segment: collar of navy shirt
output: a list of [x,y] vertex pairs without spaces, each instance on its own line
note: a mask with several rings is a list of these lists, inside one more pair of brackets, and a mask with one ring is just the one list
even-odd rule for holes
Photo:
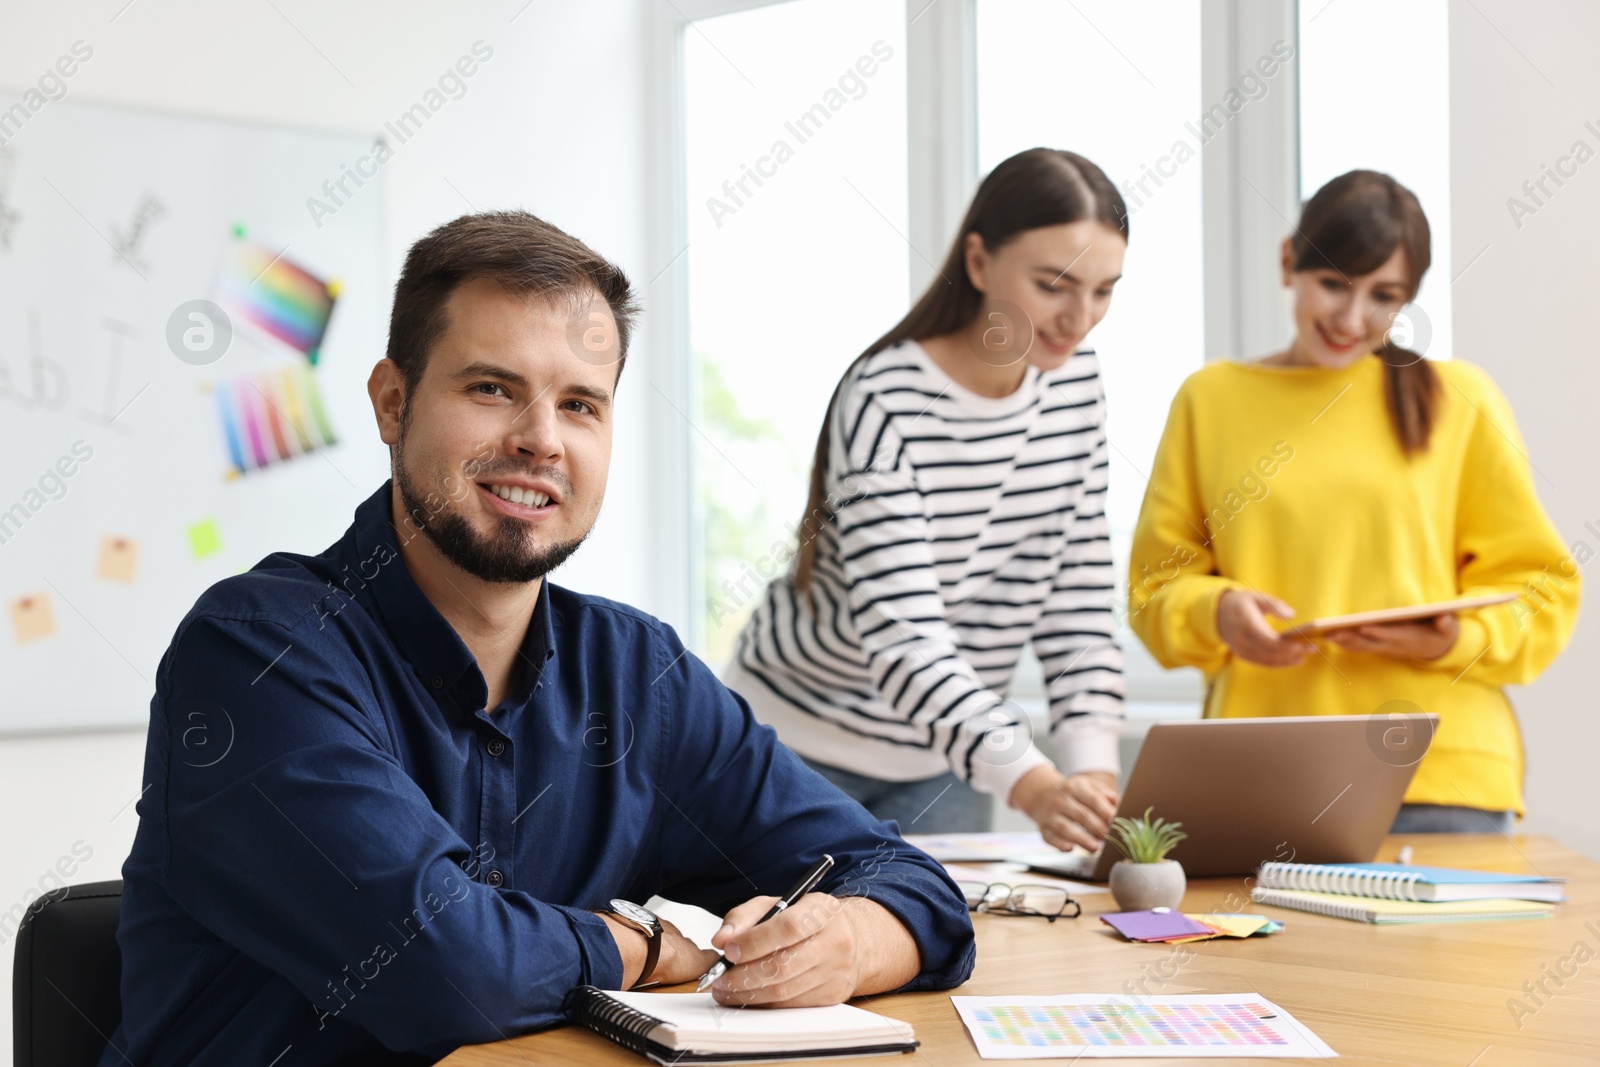
[[[518,687],[495,709],[485,709],[489,689],[473,655],[457,632],[415,583],[399,552],[391,505],[392,478],[359,505],[341,546],[355,555],[354,574],[368,585],[384,626],[443,711],[474,715],[481,709],[507,713],[526,705],[547,661],[555,655],[548,580],[543,582],[519,653],[525,667]],[[380,559],[379,546],[387,546],[389,558],[377,580],[365,573]],[[413,516],[419,528],[408,532],[408,537],[424,536],[421,516]]]

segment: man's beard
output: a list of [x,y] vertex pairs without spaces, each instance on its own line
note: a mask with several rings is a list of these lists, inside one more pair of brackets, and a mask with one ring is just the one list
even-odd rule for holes
[[408,477],[403,459],[403,435],[396,449],[395,481],[407,514],[413,517],[436,548],[454,565],[485,582],[525,584],[541,578],[562,564],[577,550],[588,534],[541,549],[527,547],[531,534],[527,524],[509,516],[496,516],[495,530],[487,537],[480,536],[463,516],[452,511],[442,511],[438,516],[422,519],[429,514],[425,501],[428,494],[419,492]]

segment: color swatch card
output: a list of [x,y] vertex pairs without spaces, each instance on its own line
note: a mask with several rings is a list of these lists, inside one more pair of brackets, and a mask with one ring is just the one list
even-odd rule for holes
[[1202,914],[1186,913],[1187,917],[1212,929],[1215,933],[1208,935],[1197,935],[1162,939],[1171,944],[1210,939],[1217,937],[1239,939],[1266,936],[1283,930],[1283,924],[1265,916],[1233,913],[1220,913],[1212,912]]
[[315,372],[305,363],[223,381],[211,390],[218,415],[222,444],[227,460],[225,474],[234,478],[338,443],[324,407]]
[[1337,1054],[1285,1011],[1256,994],[1193,995],[1138,998],[1100,994],[1073,994],[1054,996],[953,996],[951,1000],[984,1059],[1189,1057],[1336,1058]]
[[1221,937],[1238,939],[1271,935],[1283,930],[1283,924],[1264,916],[1233,913],[1178,913],[1166,908],[1147,911],[1102,914],[1101,921],[1117,930],[1129,941],[1142,942],[1184,943]]
[[219,300],[233,315],[306,355],[310,364],[316,364],[339,290],[337,283],[321,279],[272,250],[241,238],[232,244],[218,289]]
[[1213,928],[1182,913],[1165,908],[1158,910],[1133,911],[1101,914],[1101,921],[1112,927],[1129,941],[1162,941],[1178,938],[1215,936],[1216,932]]

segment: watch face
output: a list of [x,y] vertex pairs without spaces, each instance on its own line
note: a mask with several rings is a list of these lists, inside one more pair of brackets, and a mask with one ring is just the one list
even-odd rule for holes
[[659,928],[659,923],[654,914],[648,910],[627,900],[614,899],[610,901],[611,909],[618,914],[642,926],[651,932]]

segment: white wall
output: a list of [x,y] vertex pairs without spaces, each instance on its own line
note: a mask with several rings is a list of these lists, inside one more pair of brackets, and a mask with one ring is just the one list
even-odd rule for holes
[[[1600,6],[1585,0],[1453,0],[1451,7],[1451,153],[1455,346],[1459,357],[1486,367],[1509,398],[1527,444],[1541,498],[1568,544],[1580,540],[1599,554],[1600,528],[1600,434],[1600,347],[1594,313],[1600,277],[1600,160],[1593,157],[1559,188],[1547,181],[1551,196],[1518,226],[1506,204],[1510,197],[1526,198],[1521,186],[1584,141],[1591,157],[1600,152],[1600,68],[1594,63],[1593,46],[1600,38]],[[1600,592],[1600,568],[1592,561],[1582,568],[1586,599],[1575,637],[1563,656],[1536,684],[1513,694],[1528,745],[1528,831],[1549,833],[1590,856],[1600,858],[1600,827],[1594,820],[1595,757],[1600,750],[1600,716],[1596,715],[1595,666],[1600,657],[1600,623],[1594,604]]]
[[[68,98],[278,123],[373,132],[408,107],[479,38],[495,53],[468,82],[467,95],[448,104],[386,164],[388,222],[386,254],[394,277],[408,245],[429,228],[469,210],[519,205],[560,225],[622,264],[651,303],[648,283],[665,264],[646,261],[645,87],[642,0],[547,1],[478,2],[330,5],[304,0],[222,5],[195,0],[105,0],[90,5],[14,4],[0,10],[0,102],[9,107],[19,85],[35,77],[82,38],[95,55],[70,79]],[[116,878],[132,840],[137,815],[125,806],[140,790],[143,731],[0,740],[0,812],[6,827],[0,851],[0,914],[18,902],[79,841],[94,854],[70,881]],[[647,479],[650,353],[642,337],[619,389],[615,448],[607,503],[592,539],[558,575],[559,582],[657,610],[647,537],[652,524]],[[11,941],[0,944],[0,1049],[10,1052]],[[282,547],[317,553],[321,544]]]

